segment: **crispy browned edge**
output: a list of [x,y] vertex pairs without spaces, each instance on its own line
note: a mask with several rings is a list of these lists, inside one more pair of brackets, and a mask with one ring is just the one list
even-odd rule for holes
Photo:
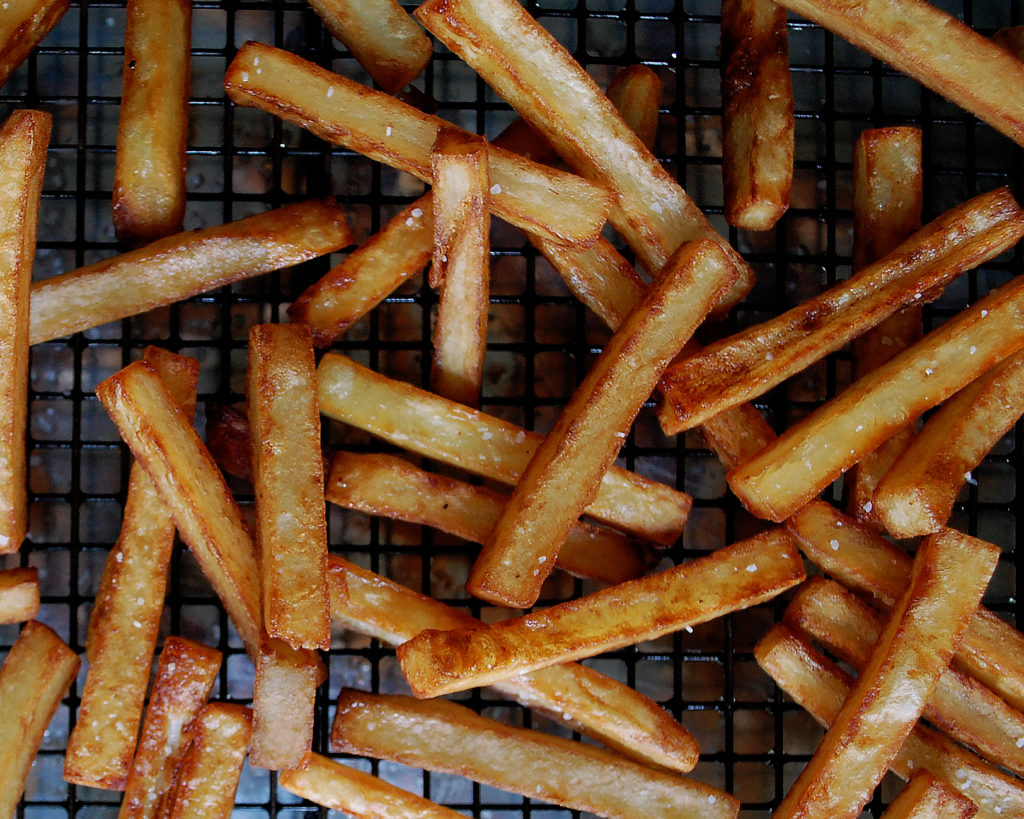
[[38,571],[34,566],[0,571],[0,624],[9,624],[28,621],[34,618],[38,612],[40,603],[40,596],[38,580]]
[[4,85],[14,71],[28,56],[60,20],[70,7],[70,0],[10,0],[10,5],[14,5],[15,9],[7,10],[0,22],[0,86]]
[[618,111],[629,128],[635,132],[640,140],[648,150],[653,150],[657,133],[661,100],[663,92],[663,82],[655,70],[644,64],[633,64],[625,67],[616,72],[606,91],[606,95]]
[[882,815],[882,819],[970,819],[978,813],[978,806],[926,769],[916,771],[905,787]]

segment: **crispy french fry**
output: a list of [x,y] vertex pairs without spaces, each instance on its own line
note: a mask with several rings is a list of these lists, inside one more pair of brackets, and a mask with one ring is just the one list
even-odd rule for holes
[[0,624],[9,624],[28,621],[34,618],[39,611],[40,597],[37,568],[27,567],[0,571]]
[[657,73],[647,65],[635,64],[621,69],[616,73],[607,89],[606,94],[608,98],[619,112],[626,125],[633,131],[648,150],[653,150],[656,137],[663,84]]
[[252,451],[251,434],[247,414],[245,410],[207,402],[206,409],[206,442],[211,455],[222,471],[231,476],[252,483]]
[[1024,65],[990,40],[925,0],[863,0],[853,5],[840,0],[781,0],[780,5],[814,21],[967,110],[1020,144],[1024,142]]
[[[1024,788],[1018,780],[987,763],[938,732],[919,724],[910,733],[891,765],[891,771],[908,780],[915,770],[927,769],[981,807],[978,815],[989,818],[1019,815],[1024,811]],[[756,660],[778,685],[825,727],[833,722],[850,690],[851,680],[847,673],[782,624],[775,624],[753,649]]]
[[383,90],[392,93],[399,91],[419,75],[430,60],[433,50],[430,40],[411,16],[394,0],[310,0],[310,4],[333,37],[343,43]]
[[465,588],[474,596],[513,607],[533,606],[573,523],[595,498],[603,476],[613,462],[639,410],[656,385],[661,374],[724,293],[735,282],[736,271],[718,245],[707,239],[684,244],[665,265],[660,277],[613,336],[528,463],[472,569]]
[[[88,787],[124,790],[133,759],[163,611],[169,565],[175,539],[175,526],[169,513],[141,464],[132,465],[121,532],[106,561],[90,619],[86,646],[89,666],[82,698],[65,756],[64,779]],[[194,414],[199,366],[197,360],[150,347],[145,357],[165,382],[188,419]]]
[[8,5],[0,19],[0,86],[4,85],[14,71],[40,43],[63,16],[70,6],[69,0],[8,0]]
[[484,628],[449,631],[426,630],[397,648],[403,672],[416,697],[427,697],[462,690],[555,664],[583,658],[657,637],[766,601],[805,579],[802,562],[792,541],[782,529],[775,529],[674,568]]
[[[229,98],[237,104],[260,108],[306,129],[325,140],[348,147],[428,182],[432,181],[430,154],[438,132],[446,123],[438,117],[425,114],[388,95],[360,85],[281,50],[251,41],[241,48],[230,65],[224,82]],[[551,169],[490,145],[488,152],[493,193],[490,201],[494,214],[521,228],[564,243],[588,246],[595,240],[607,216],[611,197],[606,189],[573,175]]]
[[[406,449],[509,485],[516,483],[543,437],[517,426],[376,373],[339,354],[329,353],[322,358],[317,371],[321,412],[327,416],[362,429]],[[684,493],[614,466],[606,473],[597,499],[585,511],[590,516],[652,542],[669,545],[681,535],[693,499]]]
[[320,418],[315,383],[315,362],[310,331],[301,325],[263,324],[250,328],[247,401],[251,433],[258,534],[263,626],[268,635],[297,648],[330,648],[329,602],[326,586],[327,538],[324,495],[324,471],[320,443]]
[[113,192],[113,219],[117,239],[132,245],[144,244],[182,230],[186,203],[186,144],[187,140],[192,0],[131,0],[126,7],[125,49]]
[[767,230],[773,226],[788,208],[793,175],[795,136],[794,100],[789,62],[785,10],[769,0],[724,0],[722,9],[723,101],[723,131],[722,152],[726,218],[729,224],[749,230]]
[[658,771],[625,759],[606,750],[535,731],[512,727],[478,715],[465,707],[446,700],[418,701],[410,697],[377,695],[346,689],[341,692],[331,738],[336,749],[384,758],[431,770],[455,773],[486,784],[564,806],[609,817],[670,816],[735,817],[739,810],[739,801],[728,794],[672,772]]
[[60,703],[74,680],[80,664],[78,656],[48,627],[34,620],[25,625],[0,668],[0,816],[14,817],[31,768],[46,730]]
[[352,241],[344,213],[332,202],[317,200],[282,207],[220,226],[173,235],[139,249],[32,284],[30,340],[34,345],[171,303],[243,279],[289,266],[343,248]]
[[978,808],[972,801],[936,777],[926,769],[921,769],[913,775],[907,785],[890,805],[883,815],[883,819],[970,819],[977,814]]
[[[0,236],[0,359],[5,363],[0,372],[0,396],[4,409],[0,426],[0,554],[17,552],[27,532],[26,460],[25,446],[29,368],[29,301],[41,191],[51,127],[51,115],[37,111],[16,111],[9,116],[0,129],[0,209],[4,215]],[[14,14],[13,10],[5,9],[2,15]]]
[[1024,213],[1006,188],[975,197],[933,221],[888,256],[777,318],[755,326],[713,344],[673,366],[664,376],[676,389],[674,402],[666,401],[661,417],[662,427],[669,435],[691,428],[731,406],[754,399],[907,305],[936,298],[943,287],[962,273],[1008,250],[1024,236]]

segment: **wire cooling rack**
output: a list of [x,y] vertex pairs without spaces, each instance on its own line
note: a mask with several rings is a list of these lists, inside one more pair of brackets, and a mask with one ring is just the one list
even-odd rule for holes
[[[710,0],[532,0],[527,4],[603,85],[620,66],[641,62],[654,66],[666,85],[656,152],[758,272],[758,285],[732,321],[743,325],[777,312],[849,273],[851,250],[851,159],[854,140],[865,127],[911,124],[923,128],[926,220],[981,191],[1007,184],[1021,195],[1022,151],[961,111],[805,20],[791,19],[789,32],[797,117],[796,169],[791,209],[774,230],[753,235],[726,228],[722,218],[719,3]],[[37,565],[44,597],[41,617],[80,653],[103,561],[118,534],[130,459],[92,390],[152,342],[196,357],[201,361],[200,406],[242,401],[248,327],[283,319],[289,302],[341,258],[339,254],[33,349],[30,385],[30,539],[18,555],[0,558],[0,566]],[[216,224],[308,196],[332,193],[344,203],[358,237],[366,237],[423,190],[422,183],[317,140],[260,112],[231,107],[222,90],[223,72],[237,48],[250,38],[284,47],[365,83],[370,80],[302,1],[197,2],[195,6],[189,138],[187,228]],[[659,701],[696,734],[704,751],[695,775],[740,797],[746,817],[768,816],[821,735],[810,719],[784,698],[754,663],[750,648],[782,609],[777,603],[591,661]],[[116,252],[110,209],[125,16],[122,2],[79,2],[0,92],[0,108],[39,107],[54,114],[54,129],[44,187],[36,278],[46,277]],[[483,409],[533,428],[546,430],[608,336],[515,230],[499,224],[494,227],[492,302]],[[663,437],[648,407],[622,449],[623,465],[691,492],[696,503],[685,536],[663,558],[666,566],[745,537],[760,528],[728,494],[722,469],[697,436]],[[461,592],[473,551],[433,532],[331,509],[329,515],[331,548],[357,562],[485,617],[495,614]],[[953,525],[1003,546],[1004,554],[986,601],[1011,619],[1018,615],[1016,579],[1021,447],[1019,429],[998,445],[961,496]],[[335,347],[394,377],[423,384],[427,376],[432,295],[418,276],[350,331]],[[174,560],[164,630],[215,645],[227,655],[214,698],[247,702],[253,672],[236,635],[188,553],[180,547]],[[63,752],[82,690],[84,670],[51,724],[18,814],[38,819],[115,816],[120,795],[66,784],[62,778]],[[427,72],[415,84],[446,118],[493,137],[514,115],[471,71],[440,48]],[[318,696],[315,750],[326,751],[333,701],[343,684],[389,692],[405,690],[392,652],[373,641],[338,630],[329,656],[330,682]],[[578,816],[449,776],[425,775],[397,764],[366,762],[367,769],[473,816],[501,819]],[[772,392],[759,405],[774,424],[786,424],[849,382],[849,355],[841,351]],[[237,816],[300,816],[326,813],[280,790],[273,774],[246,767],[238,793]],[[925,315],[929,327],[1020,270],[1020,250],[961,279]],[[1024,18],[1020,0],[952,1],[938,4],[986,34]],[[485,692],[471,692],[463,700],[493,716],[551,731],[557,727]],[[545,587],[542,603],[587,591],[580,582],[554,577]],[[329,445],[372,446],[364,436],[329,425]],[[888,779],[868,809],[876,816],[894,789]],[[17,627],[0,627],[0,655],[14,643]],[[248,487],[234,483],[243,504],[251,502]]]

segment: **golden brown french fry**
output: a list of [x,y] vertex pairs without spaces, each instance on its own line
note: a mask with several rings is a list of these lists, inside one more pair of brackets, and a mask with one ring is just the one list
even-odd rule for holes
[[350,245],[351,237],[343,211],[331,201],[317,200],[286,206],[216,227],[176,234],[141,248],[32,284],[30,342],[37,344],[181,300],[236,281],[300,263]]
[[661,417],[662,428],[670,435],[696,426],[726,408],[754,399],[907,305],[936,298],[944,286],[961,274],[1013,247],[1024,234],[1024,213],[1006,188],[980,195],[940,216],[883,259],[776,318],[747,329],[707,347],[671,367],[664,378],[677,390],[671,403],[666,401]]
[[389,93],[397,92],[407,85],[421,73],[431,58],[433,48],[429,38],[396,0],[310,0],[310,4],[333,37],[342,42],[382,89]]
[[920,769],[912,776],[907,785],[890,805],[883,815],[883,819],[970,819],[977,814],[978,808],[972,801],[941,781],[926,769]]
[[136,458],[143,466],[171,514],[184,541],[188,544],[221,600],[252,657],[258,652],[261,623],[259,573],[252,540],[223,476],[183,412],[151,365],[144,361],[136,361],[96,386],[96,394],[111,416]]
[[626,125],[633,131],[648,150],[653,150],[656,137],[663,84],[657,73],[647,65],[635,64],[620,69],[613,78],[606,91],[607,97],[619,112]]
[[326,807],[357,819],[459,819],[461,814],[397,787],[382,779],[314,753],[308,753],[294,769],[280,772],[278,779],[280,786],[292,793]]
[[[388,95],[360,85],[282,50],[251,42],[242,47],[228,68],[224,84],[230,99],[237,104],[260,108],[306,129],[329,142],[342,145],[428,182],[432,181],[430,154],[438,132],[447,122],[424,113]],[[488,150],[492,188],[491,206],[494,214],[519,227],[563,243],[589,245],[595,240],[607,217],[611,197],[607,189],[579,177],[542,166],[491,145]]]
[[573,523],[595,499],[603,476],[612,464],[644,401],[649,397],[664,370],[737,277],[736,271],[718,245],[709,239],[685,243],[666,264],[657,281],[612,337],[528,463],[472,568],[466,586],[469,593],[495,603],[524,608],[534,604]]
[[33,619],[23,627],[17,640],[0,667],[0,816],[14,817],[30,771],[45,732],[59,705],[74,680],[80,664],[78,656],[48,627]]
[[[26,536],[28,508],[26,492],[26,432],[29,361],[29,301],[41,191],[51,127],[51,115],[38,111],[14,111],[0,128],[0,206],[5,216],[0,231],[0,360],[5,364],[0,370],[0,403],[4,408],[0,425],[0,554],[17,552]],[[4,9],[2,17],[16,13],[11,9]]]
[[512,727],[481,716],[461,705],[445,700],[418,701],[410,697],[371,694],[343,688],[331,736],[332,745],[339,750],[398,761],[416,767],[455,773],[488,785],[579,810],[610,817],[669,816],[736,817],[740,803],[729,794],[672,772],[658,771],[620,757],[609,751],[540,732]]
[[[493,528],[507,497],[495,491],[422,470],[405,460],[391,455],[338,452],[334,457],[326,490],[326,500],[344,507],[408,522],[433,527],[473,542],[482,543]],[[650,555],[638,544],[614,530],[578,521],[571,529],[558,555],[557,567],[580,577],[611,584],[641,576],[650,564]]]
[[[1019,780],[990,765],[940,733],[918,724],[911,732],[891,765],[891,771],[908,780],[916,770],[927,769],[981,807],[978,815],[993,819],[1000,816],[1020,815],[1024,809],[1024,789]],[[776,623],[753,649],[756,660],[778,685],[821,724],[827,726],[835,719],[851,687],[849,675],[785,626]]]
[[[163,612],[168,573],[175,537],[174,522],[141,464],[132,465],[121,532],[106,561],[90,619],[86,644],[89,667],[82,698],[65,756],[64,780],[91,787],[124,790],[133,758]],[[194,414],[199,366],[198,361],[151,347],[146,350],[146,359],[165,382],[188,419]]]
[[451,631],[426,630],[397,648],[403,672],[416,697],[429,697],[482,685],[555,664],[571,661],[658,637],[766,601],[805,579],[801,557],[784,530],[774,529],[674,568],[608,588],[577,599],[482,628]]
[[[820,745],[774,813],[779,817],[858,816],[917,721],[941,673],[949,663],[996,566],[1000,550],[993,545],[946,529],[924,540],[919,547],[907,588],[897,603],[862,672]],[[961,568],[970,565],[970,573]]]
[[[943,672],[922,713],[928,721],[955,739],[977,750],[983,757],[1018,774],[1024,771],[1024,714],[1013,708],[988,688],[957,668],[952,666]],[[809,579],[798,591],[784,613],[784,622],[821,643],[824,648],[857,670],[865,664],[885,625],[885,617],[836,582],[817,576]]]
[[708,237],[721,245],[740,276],[723,304],[730,305],[741,299],[753,284],[753,273],[743,260],[715,230],[687,194],[629,128],[611,102],[569,52],[514,0],[436,0],[421,4],[415,14],[425,27],[468,63],[535,128],[547,139],[565,160],[579,172],[606,185],[616,196],[609,219],[651,271],[657,273],[682,243]]
[[144,244],[182,230],[186,203],[186,144],[187,140],[192,6],[191,0],[132,0],[126,4],[125,49],[113,192],[113,221],[118,240],[133,245]]
[[1024,141],[1024,65],[990,40],[926,0],[863,0],[853,5],[841,0],[780,0],[780,5],[814,21],[967,110],[1020,144]]
[[40,599],[37,568],[27,567],[0,571],[0,624],[9,624],[28,621],[34,618],[39,611]]
[[252,462],[256,503],[263,627],[268,635],[297,648],[330,648],[329,602],[326,586],[327,537],[320,418],[315,382],[315,360],[310,331],[301,325],[263,324],[250,328],[247,391],[253,457]]
[[722,153],[726,219],[730,224],[749,230],[769,230],[788,209],[793,173],[795,137],[794,101],[789,62],[785,10],[769,0],[724,0],[722,9],[723,105]]
[[[321,412],[331,418],[347,423],[406,449],[509,485],[516,483],[543,437],[520,427],[376,373],[340,354],[330,353],[322,358],[317,371]],[[683,529],[693,499],[671,487],[613,466],[606,473],[597,499],[586,509],[586,515],[655,543],[668,545],[676,541]]]
[[4,85],[14,71],[28,56],[59,21],[70,7],[70,0],[8,0],[8,5],[0,19],[0,86]]

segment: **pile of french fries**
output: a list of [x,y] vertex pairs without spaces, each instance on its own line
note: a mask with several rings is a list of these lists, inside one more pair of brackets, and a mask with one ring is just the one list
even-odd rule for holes
[[[456,810],[363,770],[357,756],[453,775],[576,812],[612,817],[737,817],[745,806],[783,817],[858,817],[871,801],[889,817],[1024,817],[1024,635],[981,602],[1004,557],[1000,546],[956,527],[957,495],[1024,412],[1024,276],[979,294],[939,325],[927,311],[962,276],[1014,251],[1024,236],[1024,213],[1009,187],[988,190],[935,214],[926,206],[923,133],[912,125],[864,130],[852,160],[853,273],[778,315],[723,332],[721,321],[755,288],[755,271],[655,155],[662,79],[644,65],[627,68],[604,89],[518,0],[424,0],[413,13],[393,0],[311,0],[313,10],[374,81],[374,88],[265,42],[241,45],[224,73],[225,98],[422,181],[431,188],[359,242],[334,197],[298,202],[199,230],[185,231],[191,3],[127,0],[122,99],[109,219],[124,252],[48,278],[32,280],[52,118],[43,110],[14,110],[0,128],[0,399],[0,552],[16,562],[0,571],[0,626],[16,625],[17,637],[0,666],[0,819],[17,814],[47,729],[63,701],[72,707],[62,775],[70,785],[120,792],[122,817],[230,817],[245,764],[273,772],[286,791],[355,818],[461,816]],[[204,406],[210,373],[176,344],[133,349],[92,390],[130,453],[119,538],[108,551],[81,641],[48,617],[32,544],[27,437],[31,348],[347,249],[340,261],[295,298],[249,322],[235,406]],[[923,0],[725,0],[722,5],[722,167],[726,222],[747,231],[770,231],[790,209],[796,133],[785,9],[810,18],[936,91],[1024,146],[1024,37],[1010,30],[991,40]],[[794,774],[779,775],[765,804],[751,806],[700,764],[716,756],[688,726],[688,704],[699,700],[678,664],[669,666],[679,701],[661,702],[597,657],[671,639],[676,660],[686,633],[742,623],[766,688],[773,684],[824,728]],[[548,420],[519,423],[489,400],[494,216],[521,233],[608,331]],[[638,419],[657,424],[664,439],[698,430],[736,500],[735,542],[699,554],[694,499],[674,484],[619,459]],[[430,113],[423,96],[404,91],[430,66],[436,40],[520,115],[493,140]],[[365,361],[345,337],[424,270],[422,292],[438,309],[423,335],[418,384],[384,355]],[[328,520],[358,521],[369,514],[400,537],[422,526],[453,558],[445,592],[439,579],[353,543],[331,543]],[[849,381],[793,423],[768,424],[763,397],[834,354],[853,359]],[[224,613],[216,648],[167,628],[165,598],[180,594],[179,541]],[[0,14],[1,84],[68,10],[52,0],[11,0]],[[330,680],[331,660],[370,639],[392,658],[398,682]],[[522,726],[480,713],[505,700],[532,714]],[[494,692],[459,703],[445,696],[485,686]],[[331,688],[339,691],[328,737],[324,720]],[[908,783],[880,798],[888,771]]]

